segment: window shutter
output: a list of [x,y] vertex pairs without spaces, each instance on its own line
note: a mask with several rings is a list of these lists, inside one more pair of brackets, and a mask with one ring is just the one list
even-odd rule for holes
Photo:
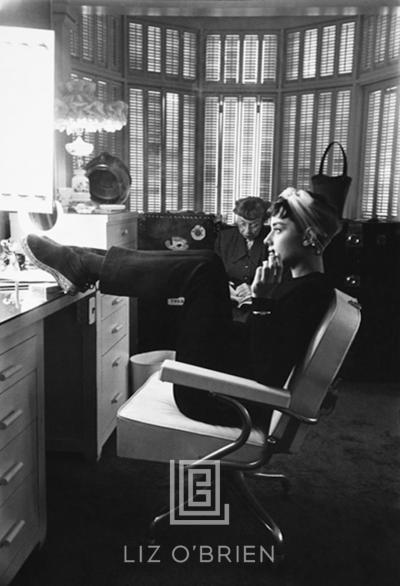
[[204,117],[204,153],[203,176],[203,210],[207,213],[218,213],[217,191],[217,187],[219,179],[218,167],[219,155],[219,97],[211,96],[205,98]]
[[348,74],[352,73],[353,67],[354,46],[355,24],[354,22],[349,22],[341,25],[340,37],[339,56],[339,61],[338,72],[341,76],[341,74]]
[[235,194],[235,187],[237,184],[237,152],[238,128],[238,97],[225,97],[223,105],[222,156],[221,183],[221,201],[220,210],[224,218],[228,220],[232,220],[232,204]]
[[221,35],[217,34],[211,34],[207,35],[206,44],[206,51],[205,74],[206,81],[211,82],[215,82],[220,81],[221,57]]
[[256,112],[257,106],[256,97],[244,97],[241,102],[241,122],[240,133],[237,141],[240,145],[240,155],[238,168],[239,174],[238,180],[234,194],[234,198],[252,196],[257,192],[255,185],[258,179],[256,168],[256,162],[259,155],[258,149]]
[[178,208],[179,184],[179,96],[177,93],[167,92],[166,95],[165,134],[165,205],[167,211],[176,211]]
[[[336,108],[334,120],[334,130],[333,139],[339,142],[346,151],[347,148],[351,101],[351,90],[341,90],[337,92],[336,99]],[[332,154],[333,156],[332,166],[331,170],[334,175],[342,173],[343,165],[343,159],[339,149],[334,149]]]
[[331,135],[332,119],[332,91],[327,91],[325,92],[321,92],[318,97],[317,108],[316,136],[315,145],[315,156],[314,173],[318,173],[320,162],[324,151]]
[[[261,99],[260,111],[261,121],[260,119],[261,134],[259,139],[260,149],[260,153],[258,158],[259,162],[259,196],[265,199],[271,200],[274,145],[275,108],[275,101],[267,99]],[[256,190],[255,195],[258,195]]]
[[299,75],[300,49],[300,31],[288,33],[287,40],[286,67],[286,80],[289,81],[298,79]]
[[384,220],[394,220],[398,218],[400,189],[400,143],[399,120],[399,100],[397,87],[390,86],[388,87],[369,91],[367,106],[367,120],[365,136],[365,148],[362,169],[363,169],[361,190],[362,196],[362,217],[367,218],[376,218]]
[[259,43],[258,35],[253,35],[247,34],[244,36],[243,51],[243,66],[242,83],[256,83],[258,80],[258,65]]
[[106,65],[107,43],[107,38],[106,15],[95,15],[96,45],[95,43],[96,55],[96,64],[105,67]]
[[157,73],[161,73],[161,31],[160,27],[148,26],[147,33],[147,71]]
[[162,151],[161,138],[161,93],[158,91],[148,91],[147,126],[147,147],[148,151],[147,172],[147,211],[161,211],[161,158]]
[[380,138],[379,156],[377,163],[377,187],[378,193],[376,209],[378,218],[389,219],[393,217],[393,213],[392,204],[393,200],[392,185],[392,170],[394,150],[394,135],[396,112],[396,88],[391,88],[384,92],[382,106],[382,118]]
[[277,53],[277,35],[273,34],[263,34],[262,49],[262,72],[261,83],[264,83],[266,81],[276,81]]
[[197,73],[197,38],[196,33],[184,31],[183,36],[183,77],[186,79],[196,79]]
[[400,55],[400,7],[393,8],[393,12],[390,24],[389,49],[388,47],[389,60],[398,59]]
[[144,211],[144,114],[143,93],[143,89],[130,88],[129,93],[129,129],[130,149],[129,153],[130,171],[132,178],[131,193],[130,200],[131,204],[130,207],[132,211]]
[[317,62],[318,33],[318,29],[306,29],[304,36],[303,66],[303,79],[316,78]]
[[311,163],[311,152],[313,140],[313,123],[314,101],[314,94],[310,93],[311,94],[302,94],[300,101],[300,123],[299,128],[298,151],[297,173],[296,186],[300,188],[308,188],[309,186]]
[[134,70],[143,70],[143,25],[138,23],[133,22],[129,22],[129,53],[128,57],[129,65],[129,69]]
[[81,33],[80,37],[81,43],[81,56],[83,61],[93,62],[94,58],[94,21],[93,16],[87,9],[83,11],[81,21]]
[[388,14],[381,14],[377,17],[376,38],[374,59],[375,63],[382,63],[385,59],[387,38],[388,26]]
[[196,152],[196,98],[192,95],[183,95],[183,132],[182,155],[182,205],[183,209],[195,209],[195,182],[196,174],[195,170]]
[[224,51],[224,83],[230,83],[232,82],[237,83],[239,79],[239,67],[240,45],[240,38],[238,34],[229,34],[225,36]]
[[336,26],[325,26],[322,30],[321,53],[320,69],[320,73],[321,77],[330,76],[334,74],[335,54]]
[[294,184],[295,145],[296,133],[296,124],[297,96],[295,95],[284,96],[283,103],[283,121],[282,144],[281,169],[281,189]]
[[179,31],[174,29],[166,29],[166,36],[165,59],[166,62],[165,67],[165,71],[167,75],[177,76],[179,73],[179,56],[180,44]]

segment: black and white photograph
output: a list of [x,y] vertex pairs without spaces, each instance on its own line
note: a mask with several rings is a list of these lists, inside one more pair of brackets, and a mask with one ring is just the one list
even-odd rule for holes
[[245,0],[0,0],[0,586],[398,586],[400,582],[400,1]]

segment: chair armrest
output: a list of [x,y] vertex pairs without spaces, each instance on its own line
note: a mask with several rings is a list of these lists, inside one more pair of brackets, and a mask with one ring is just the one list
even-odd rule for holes
[[269,387],[252,380],[205,368],[171,360],[165,360],[161,368],[160,375],[160,380],[198,389],[210,392],[217,395],[224,395],[240,399],[240,398],[279,408],[289,408],[291,396],[287,390],[278,388]]

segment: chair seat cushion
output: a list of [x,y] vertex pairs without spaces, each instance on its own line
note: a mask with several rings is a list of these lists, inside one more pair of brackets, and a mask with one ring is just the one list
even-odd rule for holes
[[[117,416],[117,450],[119,456],[135,459],[163,462],[168,462],[172,459],[197,459],[225,445],[239,436],[241,430],[237,428],[211,425],[190,419],[179,411],[174,400],[172,383],[159,381],[159,372],[155,372],[146,382],[119,410]],[[235,453],[227,457],[236,461],[248,461],[260,457],[264,440],[264,434],[259,430],[253,429],[246,444]]]

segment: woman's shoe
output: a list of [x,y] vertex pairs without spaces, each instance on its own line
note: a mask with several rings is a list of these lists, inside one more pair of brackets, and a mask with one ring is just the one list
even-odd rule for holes
[[95,283],[91,283],[82,261],[82,255],[72,248],[67,246],[61,245],[46,237],[42,238],[31,233],[21,241],[22,248],[27,257],[34,265],[43,270],[50,273],[64,292],[73,295],[79,292],[83,292],[90,288]]

